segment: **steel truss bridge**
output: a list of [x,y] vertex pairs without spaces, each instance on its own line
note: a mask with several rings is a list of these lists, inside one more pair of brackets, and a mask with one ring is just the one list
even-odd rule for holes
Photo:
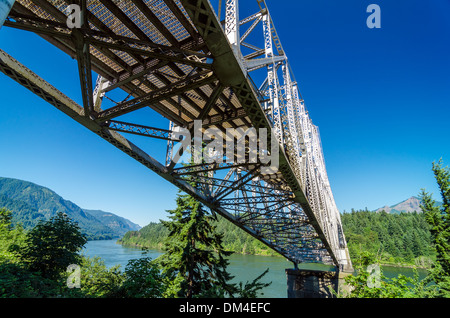
[[[344,236],[339,212],[335,203],[326,171],[318,127],[311,121],[265,0],[256,0],[253,4],[255,13],[245,18],[240,17],[238,0],[219,0],[215,7],[207,0],[16,0],[3,26],[34,32],[77,61],[82,100],[81,106],[9,55],[0,49],[0,70],[5,74],[105,140],[250,234],[295,264],[316,262],[334,265],[340,270],[352,268]],[[214,128],[222,133],[225,141],[227,129],[235,128],[234,140],[247,140],[244,132],[250,129],[267,128],[268,144],[278,143],[277,159],[279,168],[271,173],[262,173],[268,162],[237,160],[235,150],[222,162],[178,163],[172,158],[181,139],[180,128],[195,133],[195,121],[201,121],[201,132]],[[149,147],[166,160],[157,161],[152,151],[144,151],[138,142],[147,138],[164,143],[164,147]],[[159,115],[166,119],[166,127],[153,127],[147,120]],[[70,27],[69,21],[76,21],[72,4],[79,5],[81,27]],[[245,155],[248,160],[251,150],[248,146]],[[94,82],[93,73],[99,76]],[[139,138],[132,143],[129,138]]]

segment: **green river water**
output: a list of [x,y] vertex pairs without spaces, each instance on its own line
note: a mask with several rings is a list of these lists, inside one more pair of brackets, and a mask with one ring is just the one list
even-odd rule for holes
[[[234,281],[238,282],[241,281],[246,282],[254,279],[269,268],[269,272],[265,276],[262,281],[265,282],[272,282],[272,284],[264,290],[262,297],[269,298],[287,298],[285,269],[294,268],[292,263],[280,257],[275,257],[233,254],[230,258],[230,264],[227,270],[235,277]],[[86,245],[84,252],[85,255],[91,257],[98,256],[105,262],[106,267],[111,267],[115,265],[120,265],[123,270],[130,259],[136,259],[142,257],[142,251],[137,248],[130,248],[121,246],[114,240],[106,240],[104,241],[89,241]],[[400,274],[412,277],[414,273],[413,269],[387,266],[382,268],[385,276],[389,278],[396,277]],[[331,269],[331,267],[318,264],[309,264],[304,266],[311,269]],[[163,253],[160,251],[151,250],[146,255],[154,259]],[[427,271],[423,270],[419,270],[419,274],[421,278],[425,277]]]

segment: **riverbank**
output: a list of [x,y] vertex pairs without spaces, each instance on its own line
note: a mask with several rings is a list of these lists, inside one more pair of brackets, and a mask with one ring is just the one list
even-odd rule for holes
[[[229,266],[226,268],[233,277],[233,282],[248,282],[253,280],[264,272],[269,267],[269,273],[263,277],[262,282],[272,284],[263,290],[263,298],[287,298],[285,269],[294,267],[291,263],[280,257],[261,256],[233,254],[229,258]],[[149,249],[146,255],[143,254],[141,248],[125,247],[113,240],[110,241],[89,241],[84,249],[83,254],[89,257],[100,257],[108,268],[119,265],[123,271],[129,260],[136,259],[143,257],[149,257],[154,260],[164,252],[160,250]]]
[[[365,211],[355,211],[351,213],[344,213],[342,217],[343,229],[354,266],[359,263],[359,257],[365,257],[365,253],[376,255],[381,265],[396,267],[430,269],[435,255],[431,242],[429,226],[424,218],[423,214],[413,213],[394,215]],[[223,234],[223,247],[228,250],[241,255],[273,256],[283,259],[283,257],[230,222],[219,216],[215,224],[218,232]],[[169,232],[162,223],[152,223],[137,231],[131,231],[126,233],[123,238],[119,240],[122,245],[132,247],[163,250],[164,241]]]
[[[164,244],[161,242],[154,244],[140,244],[135,242],[133,243],[128,242],[124,242],[119,239],[118,241],[117,239],[117,244],[121,245],[124,247],[130,248],[151,249],[157,250],[163,252],[164,248]],[[245,255],[262,256],[283,258],[283,256],[279,254],[274,251],[266,250],[255,251],[252,253],[247,253],[239,251],[233,251],[231,250],[234,254]]]
[[[136,243],[124,243],[119,239],[116,243],[126,248],[147,249],[157,250],[162,253],[164,252],[163,243],[152,244],[148,244],[144,245]],[[423,266],[405,263],[385,263],[381,262],[379,266],[386,267],[413,269],[427,270],[431,269],[431,265],[427,266]],[[284,260],[284,257],[278,253],[274,252],[270,254],[266,253],[254,253],[252,254],[233,251],[234,254],[241,255],[261,256],[270,257],[276,257]]]
[[422,266],[419,266],[411,264],[401,264],[403,263],[398,264],[384,263],[380,263],[381,266],[386,267],[406,268],[410,269],[414,269],[429,270],[431,269],[431,266],[426,267]]
[[[285,270],[293,267],[292,263],[281,257],[262,256],[250,255],[234,254],[229,257],[230,263],[228,267],[229,272],[235,277],[233,281],[237,282],[241,281],[245,282],[250,281],[269,268],[269,272],[264,278],[264,282],[272,282],[271,286],[263,290],[264,294],[260,297],[275,298],[287,298],[286,283],[286,275]],[[85,255],[91,257],[100,257],[108,268],[119,264],[124,270],[129,260],[144,257],[141,247],[124,247],[115,240],[89,241],[84,250]],[[388,266],[381,265],[384,275],[388,278],[395,278],[401,274],[410,277],[414,277],[416,271],[412,268]],[[148,249],[146,256],[155,259],[164,252],[160,250]],[[327,270],[326,265],[320,264],[304,264],[309,269]],[[426,270],[418,269],[419,277],[422,280],[427,274]]]
[[[244,255],[278,256],[281,256],[261,242],[257,240],[241,229],[219,215],[217,220],[214,224],[217,232],[222,234],[222,246],[227,250]],[[137,231],[129,231],[119,240],[122,245],[131,247],[152,248],[162,249],[165,241],[169,233],[168,229],[161,223],[151,223]]]

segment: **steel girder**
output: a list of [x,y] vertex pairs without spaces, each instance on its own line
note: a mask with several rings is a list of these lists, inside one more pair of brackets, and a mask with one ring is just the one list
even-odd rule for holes
[[[7,54],[0,51],[0,70],[107,141],[198,200],[294,263],[309,262],[332,263],[338,267],[351,266],[350,258],[342,253],[346,248],[339,217],[326,174],[318,131],[308,116],[268,10],[263,0],[258,0],[259,12],[240,21],[237,0],[227,1],[225,31],[207,0],[167,0],[151,3],[140,0],[110,1],[18,0],[4,25],[36,33],[77,60],[83,100],[81,107]],[[214,128],[226,135],[226,129],[266,128],[269,139],[274,135],[280,143],[278,173],[263,175],[260,170],[266,165],[260,162],[250,163],[206,163],[183,166],[171,161],[180,127],[194,133],[194,120],[201,120],[203,133],[207,128]],[[166,140],[168,150],[166,164],[160,163],[118,132]],[[171,121],[168,130],[119,119],[144,108],[150,108]],[[67,6],[72,3],[85,4],[83,28],[71,29],[66,26]],[[262,21],[264,50],[245,41]],[[265,67],[268,71],[267,79],[258,89],[248,73]],[[129,94],[123,101],[116,102],[108,95],[117,89]],[[92,70],[100,75],[92,93],[91,75]],[[249,48],[255,52],[242,56],[241,47]],[[252,22],[242,36],[239,29]],[[112,107],[105,104],[110,100],[114,102]],[[279,78],[279,69],[283,75]]]

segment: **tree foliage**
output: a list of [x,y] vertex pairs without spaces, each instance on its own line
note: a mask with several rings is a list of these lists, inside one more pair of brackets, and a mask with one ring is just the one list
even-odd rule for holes
[[424,214],[415,212],[411,213],[391,214],[384,212],[372,212],[365,210],[363,211],[353,211],[350,213],[344,213],[341,217],[346,238],[348,245],[351,258],[357,260],[361,258],[365,252],[378,255],[378,259],[385,264],[403,264],[414,265],[422,267],[428,267],[431,263],[435,255],[431,245],[432,241],[430,231],[430,227],[425,218]]
[[[217,215],[211,221],[215,228],[215,231],[222,235],[222,245],[225,250],[241,254],[273,256],[280,256],[280,255],[233,224],[221,216]],[[128,231],[118,242],[124,246],[141,247],[162,250],[168,235],[170,231],[161,223],[151,223],[137,231]]]
[[43,277],[50,278],[54,278],[62,271],[72,264],[79,264],[81,260],[78,254],[87,242],[86,237],[82,234],[78,225],[70,220],[67,216],[62,213],[58,213],[55,217],[52,217],[48,222],[40,221],[27,235],[24,248],[20,252],[20,256],[23,262],[26,263],[33,272],[39,272]]
[[[341,297],[354,298],[424,298],[427,294],[424,282],[419,280],[418,272],[415,270],[415,277],[407,277],[401,274],[394,278],[388,278],[384,275],[376,255],[369,252],[363,252],[361,256],[358,260],[358,263],[354,264],[357,275],[347,276],[345,280],[347,285],[351,287],[351,292],[343,295]],[[375,267],[377,271],[372,270]]]
[[161,298],[165,290],[164,279],[158,264],[148,257],[138,259],[130,260],[125,269],[125,280],[121,288],[125,298]]
[[[202,205],[191,197],[181,195],[178,200],[178,208],[174,211],[173,220],[163,225],[169,233],[166,257],[155,260],[145,257],[129,261],[124,271],[118,265],[108,269],[101,259],[82,256],[80,252],[86,241],[77,224],[63,213],[59,213],[48,221],[41,221],[27,233],[22,227],[12,224],[11,212],[5,209],[0,209],[0,297],[41,297],[128,298],[191,297],[256,297],[264,287],[269,286],[259,281],[267,271],[251,282],[236,284],[229,283],[232,277],[227,271],[228,257],[231,253],[222,246],[223,235],[217,232],[215,226],[216,216],[206,211]],[[70,264],[78,264],[80,269],[80,281],[79,288],[71,288],[67,283],[71,275],[66,270]]]
[[11,222],[11,212],[5,209],[0,209],[0,248],[2,256],[0,260],[0,297],[53,297],[63,295],[62,277],[68,265],[79,263],[80,259],[79,252],[86,240],[75,223],[62,214],[59,214],[47,222],[41,222],[29,232],[25,232],[21,226],[13,226]]
[[12,212],[4,208],[0,208],[0,263],[5,262],[12,262],[14,263],[18,261],[17,254],[15,251],[20,250],[24,244],[25,236],[25,232],[21,226],[13,226],[12,221]]
[[[353,289],[345,297],[360,298],[450,298],[450,171],[448,167],[444,168],[441,160],[437,163],[433,163],[433,170],[444,202],[440,207],[424,189],[421,193],[421,208],[423,212],[420,220],[425,220],[430,237],[430,246],[434,249],[435,260],[432,264],[432,268],[425,279],[419,280],[417,272],[414,278],[410,278],[400,275],[396,278],[388,279],[383,275],[381,269],[378,275],[379,284],[375,286],[369,283],[372,277],[367,265],[379,264],[381,253],[374,254],[369,249],[360,253],[358,258],[354,258],[357,275],[346,277],[346,283]],[[414,240],[405,240],[403,247],[407,252],[403,255],[414,254],[413,246],[420,247]],[[402,232],[402,227],[393,223],[388,228],[392,236]],[[380,241],[373,243],[379,252]],[[408,253],[407,248],[412,248]],[[411,217],[417,218],[417,214]],[[387,219],[386,213],[383,217]],[[371,230],[366,228],[366,232]],[[427,248],[425,252],[431,250]]]
[[[18,298],[60,297],[94,298],[117,297],[125,298],[136,297],[156,297],[161,293],[155,293],[154,285],[152,275],[158,278],[159,272],[154,265],[150,265],[151,260],[147,259],[131,260],[123,272],[118,265],[108,269],[100,258],[91,258],[80,255],[80,251],[86,242],[85,236],[81,232],[76,223],[61,212],[48,221],[42,221],[35,227],[26,233],[21,226],[11,224],[11,212],[5,209],[0,209],[0,298]],[[72,264],[78,264],[81,270],[80,277],[80,288],[68,288],[67,281],[70,273],[66,272],[67,266]]]
[[171,220],[161,222],[169,231],[165,247],[165,253],[159,259],[165,274],[172,278],[173,282],[172,291],[175,292],[174,296],[190,298],[195,297],[214,297],[233,296],[237,291],[236,285],[229,283],[233,277],[228,273],[227,268],[229,262],[227,258],[233,252],[226,251],[222,245],[223,235],[218,233],[213,223],[216,219],[215,215],[206,211],[202,205],[192,197],[188,195],[178,194],[177,201],[177,209],[169,211]]
[[439,297],[445,297],[450,298],[450,169],[447,167],[443,167],[443,163],[441,159],[438,163],[433,163],[433,171],[438,184],[443,202],[441,206],[437,205],[435,200],[432,199],[432,195],[423,190],[421,194],[422,202],[421,207],[424,211],[425,217],[431,228],[432,243],[436,253],[436,262],[434,263],[428,279],[436,284],[437,288],[436,295]]

